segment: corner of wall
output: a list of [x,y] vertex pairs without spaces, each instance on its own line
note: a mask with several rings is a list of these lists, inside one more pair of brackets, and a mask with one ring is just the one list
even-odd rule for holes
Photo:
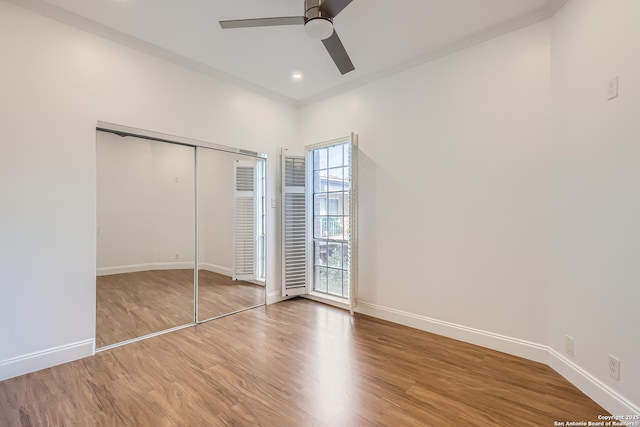
[[267,296],[267,300],[266,305],[270,305],[287,300],[293,298],[291,297],[286,297],[281,295],[280,289],[276,291],[268,292]]
[[358,302],[356,312],[457,340],[491,349],[536,362],[546,364],[613,415],[640,414],[640,408],[620,394],[603,383],[569,359],[548,346],[448,322],[426,317],[365,302]]

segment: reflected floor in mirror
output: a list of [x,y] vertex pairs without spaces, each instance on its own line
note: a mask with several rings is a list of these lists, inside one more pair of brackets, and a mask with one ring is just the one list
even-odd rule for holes
[[[101,276],[97,277],[97,291],[96,348],[102,347],[194,322],[193,269],[159,270]],[[244,309],[264,304],[264,287],[241,281],[234,281],[228,276],[208,271],[199,270],[199,281],[200,319],[204,320],[220,316]]]
[[265,288],[245,281],[234,281],[228,276],[206,270],[199,270],[198,284],[199,314],[199,320],[205,320],[220,316],[244,309],[261,305],[265,303]]
[[97,313],[96,318],[96,347],[98,348],[194,322],[194,278],[193,269],[182,269],[180,270],[157,270],[101,276],[97,276],[96,285]]

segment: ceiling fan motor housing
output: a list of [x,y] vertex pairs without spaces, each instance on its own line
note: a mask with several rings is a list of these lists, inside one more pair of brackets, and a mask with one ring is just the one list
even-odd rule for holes
[[327,19],[331,21],[333,17],[327,13],[322,11],[321,8],[322,0],[305,0],[305,16],[308,20],[318,18],[322,18]]
[[320,5],[321,7],[322,0],[305,0],[305,31],[307,35],[315,39],[323,40],[329,37],[333,34],[333,26],[332,17],[327,13],[321,10]]

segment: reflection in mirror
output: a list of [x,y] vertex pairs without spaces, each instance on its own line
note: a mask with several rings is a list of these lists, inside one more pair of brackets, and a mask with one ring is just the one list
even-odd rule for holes
[[123,137],[110,133],[97,131],[97,227],[98,232],[96,296],[97,309],[96,320],[96,347],[102,347],[194,322],[194,287],[195,171],[195,148],[132,137]]
[[197,153],[198,209],[198,321],[203,321],[265,304],[264,267],[264,229],[265,225],[264,192],[264,160],[242,155],[198,147]]

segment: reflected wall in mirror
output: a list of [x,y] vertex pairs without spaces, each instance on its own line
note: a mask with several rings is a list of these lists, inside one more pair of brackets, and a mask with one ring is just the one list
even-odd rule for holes
[[203,321],[264,304],[266,292],[264,284],[265,212],[265,163],[263,159],[199,147],[197,152],[198,212],[198,320]]
[[195,210],[195,148],[99,131],[97,135],[97,224],[96,347],[102,347],[194,322]]

